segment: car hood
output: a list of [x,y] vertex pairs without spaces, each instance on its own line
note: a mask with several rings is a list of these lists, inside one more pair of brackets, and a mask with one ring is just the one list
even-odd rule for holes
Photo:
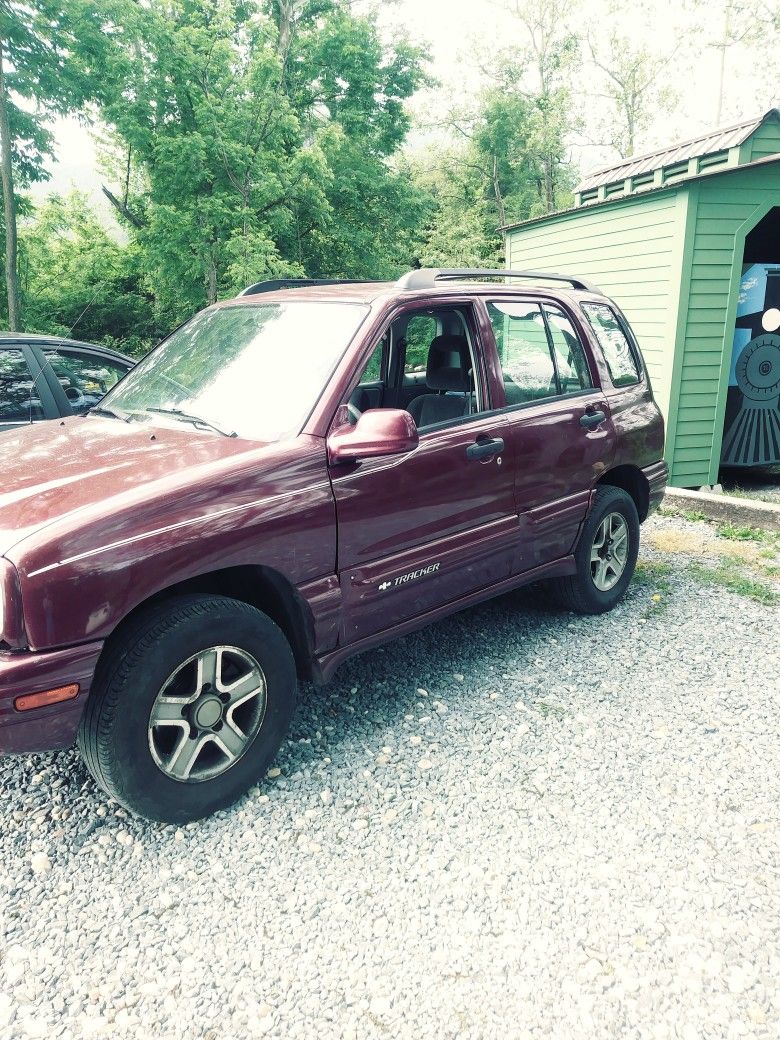
[[179,424],[126,423],[112,418],[89,416],[38,424],[4,434],[0,443],[3,453],[0,486],[0,555],[6,555],[15,545],[47,526],[98,507],[110,513],[112,500],[121,498],[125,504],[135,497],[169,494],[197,480],[201,469],[204,479],[244,453],[256,458],[263,445]]

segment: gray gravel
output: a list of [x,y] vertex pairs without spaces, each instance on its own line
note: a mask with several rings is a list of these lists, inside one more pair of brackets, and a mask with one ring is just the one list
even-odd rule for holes
[[[777,676],[778,611],[695,583],[675,556],[675,571],[659,603],[646,577],[610,617],[582,619],[542,609],[533,593],[509,595],[349,663],[325,691],[304,690],[294,730],[276,765],[282,770],[229,811],[183,830],[144,823],[106,803],[73,753],[0,761],[0,921],[0,1038],[144,1037],[228,1040],[262,1036],[289,1038],[682,1038],[777,1038],[780,1033],[780,692]],[[677,521],[658,517],[650,527],[672,529]]]

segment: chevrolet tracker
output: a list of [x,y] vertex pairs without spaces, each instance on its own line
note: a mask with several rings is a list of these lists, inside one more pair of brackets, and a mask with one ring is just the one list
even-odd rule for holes
[[666,478],[662,421],[634,335],[616,305],[579,278],[525,272],[416,270],[392,283],[264,282],[200,313],[160,344],[85,415],[3,434],[3,481],[0,490],[0,753],[25,753],[77,745],[96,782],[121,804],[146,817],[175,822],[198,818],[232,802],[263,775],[284,738],[294,708],[297,677],[324,683],[345,658],[482,600],[527,583],[543,581],[563,606],[586,614],[607,612],[622,597],[634,571],[641,523],[662,499]]

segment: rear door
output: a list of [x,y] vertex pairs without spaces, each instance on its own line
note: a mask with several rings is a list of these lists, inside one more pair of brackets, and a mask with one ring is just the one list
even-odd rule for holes
[[509,417],[489,412],[494,388],[488,387],[480,337],[469,301],[454,301],[462,318],[474,361],[477,412],[420,430],[420,447],[408,455],[331,466],[330,473],[336,502],[338,525],[338,565],[343,601],[342,644],[348,644],[420,616],[511,576],[517,543],[513,452],[509,443]]
[[519,568],[524,571],[570,554],[588,509],[591,492],[599,476],[608,468],[614,455],[615,438],[607,398],[599,384],[599,376],[583,342],[584,338],[573,315],[560,303],[544,298],[496,297],[484,301],[501,367],[505,407],[502,413],[509,426],[515,469],[515,495],[522,541]]

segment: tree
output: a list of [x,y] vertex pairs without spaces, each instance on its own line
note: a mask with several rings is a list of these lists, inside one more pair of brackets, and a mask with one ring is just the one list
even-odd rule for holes
[[[403,42],[384,48],[371,21],[353,15],[346,0],[274,0],[256,5],[240,0],[151,0],[123,27],[122,58],[115,66],[115,99],[103,106],[103,115],[120,146],[115,152],[114,173],[122,186],[106,186],[106,194],[145,256],[151,282],[162,309],[175,318],[261,277],[342,272],[365,275],[382,259],[380,250],[366,246],[366,214],[381,216],[381,196],[402,209],[408,202],[387,162],[409,129],[402,103],[421,79],[421,53]],[[391,232],[404,223],[396,211]]]
[[[474,105],[450,114],[449,125],[456,135],[456,143],[433,154],[431,162],[418,161],[416,178],[429,197],[429,214],[422,237],[421,260],[432,266],[494,266],[503,264],[503,241],[500,228],[511,222],[540,215],[568,203],[573,176],[565,157],[562,125],[548,120],[537,93],[526,86],[527,80],[519,55],[506,52],[500,59],[494,58],[490,73],[492,83],[479,94]],[[558,136],[552,134],[556,125]]]
[[36,0],[33,6],[22,0],[1,0],[0,5],[0,170],[2,174],[3,206],[5,233],[5,273],[9,328],[16,331],[21,324],[18,289],[17,244],[18,190],[33,181],[46,178],[44,159],[52,154],[52,137],[46,125],[47,119],[56,114],[72,110],[100,92],[105,66],[109,26],[124,0],[105,0],[100,15],[87,0]]
[[575,124],[572,100],[572,79],[579,52],[579,41],[570,26],[571,15],[576,14],[577,4],[567,0],[505,0],[509,9],[520,24],[525,45],[506,48],[498,64],[504,79],[514,71],[520,82],[531,74],[531,81],[525,91],[536,109],[533,146],[541,161],[543,176],[543,195],[546,213],[560,208],[559,193],[567,194],[567,187],[559,184],[558,175],[563,165],[565,141]]
[[[780,30],[780,7],[775,0],[756,0],[752,2],[745,0],[721,0],[717,6],[722,8],[722,25],[718,39],[709,45],[719,51],[719,66],[715,121],[717,126],[721,125],[726,94],[727,76],[727,56],[729,51],[740,46],[760,43],[767,54],[776,46],[776,38]],[[708,22],[712,21],[713,5],[711,0],[707,0],[706,16]],[[771,96],[776,96],[777,83],[769,77]],[[767,78],[762,76],[760,80],[764,83]],[[694,0],[698,6],[700,0]]]
[[614,31],[598,39],[589,38],[588,42],[592,63],[602,76],[602,97],[607,99],[612,111],[602,125],[602,133],[606,133],[606,142],[617,151],[621,158],[628,158],[634,154],[638,138],[645,132],[659,113],[671,110],[678,96],[667,84],[669,77],[665,75],[683,41],[678,38],[678,42],[664,53],[654,53],[642,45],[634,46],[626,36]]
[[74,192],[65,197],[53,195],[38,207],[33,219],[23,224],[20,232],[19,255],[20,289],[28,330],[104,343],[140,357],[166,329],[158,326],[142,267],[140,252],[133,243],[122,244],[108,233],[83,193]]

